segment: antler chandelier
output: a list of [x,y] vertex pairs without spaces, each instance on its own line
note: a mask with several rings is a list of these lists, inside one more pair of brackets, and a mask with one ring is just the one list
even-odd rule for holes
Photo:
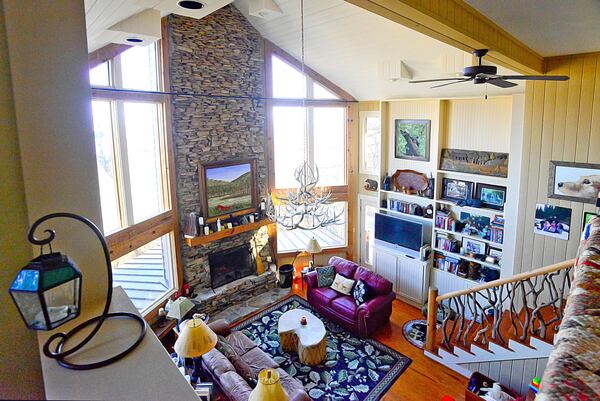
[[341,224],[340,220],[343,214],[343,210],[336,211],[332,204],[332,195],[330,191],[326,189],[318,187],[319,175],[318,167],[312,168],[306,160],[295,170],[294,175],[296,181],[300,184],[299,188],[288,190],[288,197],[278,197],[271,195],[268,198],[267,216],[273,221],[276,222],[286,229],[290,230],[294,229],[311,230],[337,224]]

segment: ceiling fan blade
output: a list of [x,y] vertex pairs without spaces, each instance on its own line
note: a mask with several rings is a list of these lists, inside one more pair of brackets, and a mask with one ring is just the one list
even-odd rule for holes
[[495,79],[491,79],[487,80],[487,84],[488,83],[501,88],[508,88],[512,87],[517,86],[517,84],[498,78],[493,78]]
[[505,80],[532,80],[553,81],[565,81],[569,80],[569,76],[562,76],[540,75],[503,75],[497,77]]
[[432,86],[431,88],[437,88],[446,86],[459,83],[464,82],[470,81],[474,79],[474,77],[466,77],[468,78],[463,78],[458,81],[451,82],[439,85]]
[[460,78],[448,78],[438,79],[422,80],[418,80],[408,81],[408,83],[426,83],[431,82],[450,81],[461,81],[465,79],[462,77]]

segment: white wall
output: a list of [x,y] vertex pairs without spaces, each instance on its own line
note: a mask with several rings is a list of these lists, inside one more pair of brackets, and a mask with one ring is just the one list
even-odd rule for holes
[[[18,182],[24,189],[28,221],[22,221],[25,225],[50,212],[65,211],[81,214],[100,225],[101,217],[94,140],[91,118],[91,100],[87,69],[87,56],[84,5],[80,0],[3,0],[6,34],[1,37],[7,42],[14,103],[14,113],[20,151],[23,179]],[[14,304],[3,303],[2,314],[10,317],[10,321],[3,320],[3,344],[10,343],[12,356],[7,359],[2,347],[2,397],[6,394],[27,398],[30,393],[38,399],[42,393],[39,372],[31,366],[39,363],[33,333],[23,333],[23,324],[19,319]],[[53,221],[49,226],[58,231],[54,249],[65,252],[78,264],[83,274],[83,308],[104,297],[106,276],[99,245],[87,228],[79,223]],[[20,228],[10,233],[11,239],[22,245],[26,234],[21,223]],[[23,197],[14,199],[18,204],[9,205],[8,213],[24,213]],[[24,262],[22,255],[5,262],[12,268]],[[21,339],[6,338],[11,332],[30,340],[25,346]],[[0,48],[0,67],[7,61],[5,50]],[[8,378],[4,376],[4,364],[9,364],[11,372]],[[2,96],[8,84],[2,79]],[[18,175],[18,169],[15,165],[13,174]],[[4,96],[3,101],[10,101]]]

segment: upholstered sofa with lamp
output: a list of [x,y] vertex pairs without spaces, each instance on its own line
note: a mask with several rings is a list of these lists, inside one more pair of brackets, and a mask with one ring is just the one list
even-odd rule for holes
[[[224,320],[217,320],[207,325],[218,335],[223,336],[228,344],[249,367],[256,376],[262,370],[268,368],[276,369],[279,374],[280,381],[289,396],[289,401],[310,401],[311,399],[304,389],[302,383],[290,376],[269,356],[265,353],[250,339],[240,331],[231,331],[228,323]],[[215,348],[202,356],[203,371],[211,376],[213,383],[217,384],[229,401],[248,401],[252,388],[240,374],[229,360],[219,351]]]
[[353,262],[335,256],[330,259],[329,264],[334,267],[335,273],[356,281],[361,280],[365,283],[369,297],[365,303],[358,306],[352,296],[342,294],[327,286],[319,287],[316,270],[305,275],[304,279],[307,285],[307,299],[314,309],[324,317],[334,322],[361,337],[369,337],[379,328],[388,323],[392,310],[392,301],[396,298],[391,282],[379,275]]

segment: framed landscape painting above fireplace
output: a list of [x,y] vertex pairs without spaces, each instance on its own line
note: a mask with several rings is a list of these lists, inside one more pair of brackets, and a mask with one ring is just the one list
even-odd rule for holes
[[256,182],[256,159],[245,159],[229,161],[205,163],[199,163],[200,197],[202,213],[208,223],[222,216],[235,216],[254,212],[258,206]]

